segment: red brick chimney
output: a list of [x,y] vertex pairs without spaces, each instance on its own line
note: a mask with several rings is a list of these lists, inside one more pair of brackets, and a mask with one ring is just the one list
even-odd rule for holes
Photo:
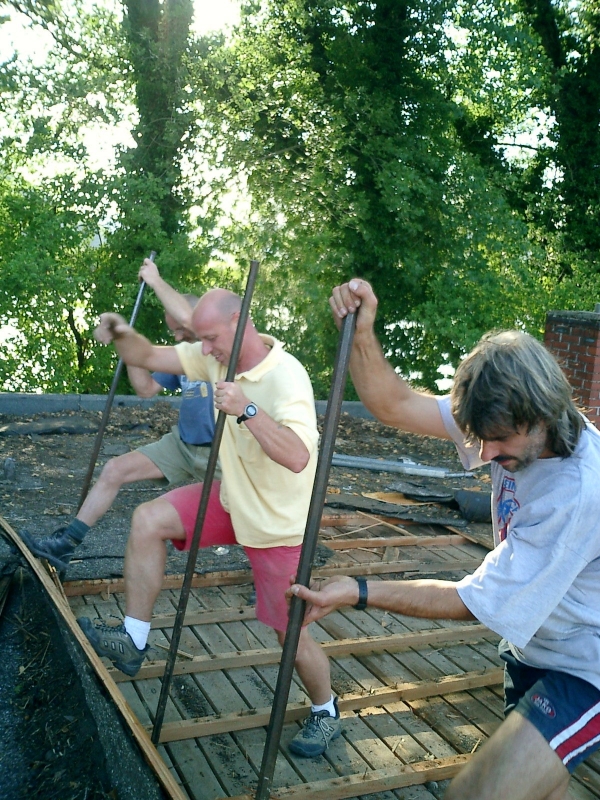
[[600,304],[597,304],[594,312],[574,311],[547,312],[544,342],[548,350],[554,354],[563,368],[574,391],[574,397],[577,403],[582,406],[590,421],[600,427]]

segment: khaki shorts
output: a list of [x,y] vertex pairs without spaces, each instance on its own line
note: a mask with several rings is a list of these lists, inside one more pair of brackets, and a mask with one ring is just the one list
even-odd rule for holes
[[[210,447],[186,444],[181,440],[177,426],[173,426],[171,432],[163,436],[159,441],[141,447],[137,450],[148,457],[160,470],[170,484],[203,481],[204,479],[210,453]],[[218,462],[214,478],[219,481],[222,477]]]

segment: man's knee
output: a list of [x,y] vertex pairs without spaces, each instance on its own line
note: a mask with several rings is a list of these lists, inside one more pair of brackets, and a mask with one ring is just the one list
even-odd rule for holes
[[325,658],[324,652],[320,644],[314,640],[307,628],[303,627],[300,634],[296,656],[296,661],[313,661],[320,660],[322,656]]
[[146,456],[138,451],[131,451],[131,452],[118,456],[109,460],[104,466],[99,478],[99,482],[102,481],[116,487],[139,480],[150,479],[157,479],[163,476],[161,470]]
[[126,456],[118,456],[107,461],[100,474],[99,481],[104,481],[112,485],[120,486],[127,482],[128,477],[131,473],[130,465],[128,465]]
[[181,521],[174,507],[165,500],[159,498],[137,506],[132,516],[131,538],[136,542],[146,542],[176,538],[185,538],[185,533]]
[[[301,662],[307,657],[307,651],[306,640],[304,635],[304,628],[300,636],[295,656],[295,663]],[[283,647],[285,642],[286,635],[286,631],[279,631],[275,631],[280,646]]]

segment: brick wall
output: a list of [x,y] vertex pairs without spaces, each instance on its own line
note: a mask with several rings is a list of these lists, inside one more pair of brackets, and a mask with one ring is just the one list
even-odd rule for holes
[[573,388],[576,402],[582,406],[590,420],[600,426],[600,312],[564,311],[547,313],[544,342],[549,351],[555,355],[563,368]]

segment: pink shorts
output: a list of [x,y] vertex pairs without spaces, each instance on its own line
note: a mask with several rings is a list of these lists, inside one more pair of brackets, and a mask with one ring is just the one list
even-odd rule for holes
[[[288,610],[285,593],[290,584],[290,580],[296,573],[302,545],[290,547],[255,548],[244,546],[244,550],[251,564],[256,592],[256,618],[275,630],[284,632],[287,628]],[[200,543],[201,547],[236,544],[237,542],[229,513],[222,506],[219,498],[221,482],[215,481],[212,486]],[[166,500],[175,508],[182,522],[186,535],[186,540],[172,540],[175,549],[187,551],[190,547],[202,490],[202,484],[192,484],[175,489],[161,497]]]

